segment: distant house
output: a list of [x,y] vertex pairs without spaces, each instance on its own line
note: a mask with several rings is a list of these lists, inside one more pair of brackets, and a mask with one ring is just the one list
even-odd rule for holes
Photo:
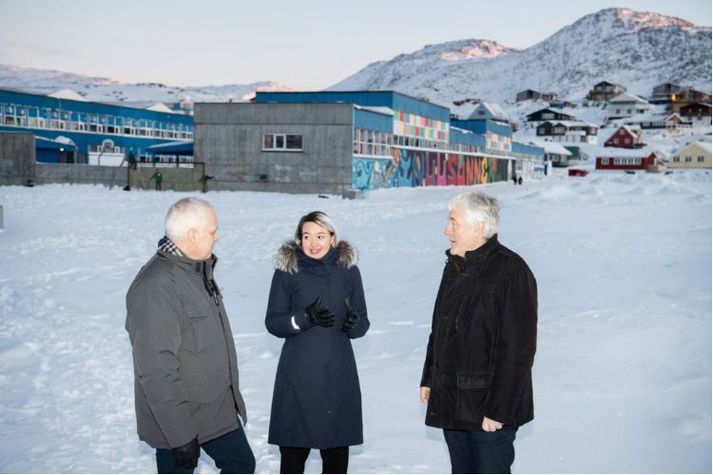
[[544,150],[544,162],[546,171],[548,166],[561,167],[566,167],[570,165],[569,161],[572,156],[572,153],[560,144],[544,140],[528,140],[528,144],[533,146],[540,147]]
[[536,126],[545,121],[552,120],[576,120],[576,117],[572,115],[556,109],[557,108],[548,107],[536,111],[526,115],[526,121],[529,127]]
[[536,135],[541,138],[555,142],[574,143],[583,143],[596,144],[597,140],[598,126],[586,122],[580,121],[553,120],[540,123],[537,127],[536,131]]
[[640,128],[623,125],[605,142],[604,147],[611,147],[626,148],[630,149],[643,147],[645,144],[642,139],[642,132]]
[[699,102],[694,102],[680,107],[679,111],[679,115],[685,120],[692,123],[695,126],[708,126],[712,125],[711,109],[711,105]]
[[686,88],[676,97],[677,101],[682,101],[690,103],[695,102],[701,102],[711,104],[711,94],[706,92],[701,91],[691,88]]
[[627,93],[622,93],[610,99],[607,103],[606,108],[609,121],[616,119],[634,116],[635,115],[652,113],[653,109],[650,103],[641,97]]
[[693,103],[698,103],[711,104],[711,94],[706,92],[701,91],[690,88],[686,88],[672,97],[670,107],[672,112],[679,112],[681,108]]
[[658,129],[675,130],[684,127],[690,127],[690,122],[684,121],[678,113],[665,113],[663,114],[641,114],[633,116],[624,120],[624,123],[628,125],[635,125],[640,127],[643,129]]
[[652,97],[655,99],[669,99],[683,91],[684,87],[680,85],[673,83],[667,82],[654,87],[652,91]]
[[467,120],[489,120],[509,124],[510,120],[508,116],[502,108],[497,103],[480,102],[475,108]]
[[561,109],[570,108],[576,108],[578,104],[565,100],[552,100],[554,101],[550,101],[550,107],[553,108]]
[[605,102],[618,95],[623,93],[627,90],[624,86],[606,81],[602,81],[594,86],[589,92],[586,98],[591,101],[601,102]]
[[663,155],[649,147],[634,149],[607,147],[600,149],[597,154],[595,169],[599,170],[657,170]]
[[521,102],[527,100],[541,100],[547,102],[553,101],[557,100],[558,95],[556,93],[548,92],[542,93],[542,92],[530,89],[526,89],[517,93],[516,98],[516,102]]
[[675,152],[668,164],[668,168],[712,168],[711,149],[711,143],[699,141],[687,145]]
[[522,102],[526,100],[535,100],[540,99],[541,93],[538,91],[530,89],[525,90],[521,91],[516,94],[516,102]]

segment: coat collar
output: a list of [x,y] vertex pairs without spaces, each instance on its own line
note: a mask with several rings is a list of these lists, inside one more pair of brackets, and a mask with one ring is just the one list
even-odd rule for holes
[[307,256],[296,242],[292,241],[286,241],[279,249],[275,255],[273,261],[275,268],[281,271],[293,274],[304,268],[316,266],[337,266],[345,268],[349,268],[355,265],[357,261],[357,251],[346,241],[340,241],[336,247],[330,250],[324,258],[320,259],[314,259]]
[[211,254],[210,258],[203,260],[196,260],[183,256],[176,255],[159,249],[158,252],[159,257],[168,261],[180,268],[190,272],[194,272],[203,275],[212,277],[213,271],[218,261],[216,254]]
[[460,270],[466,267],[476,266],[480,263],[487,257],[499,246],[498,236],[496,233],[482,245],[476,249],[471,251],[467,251],[464,256],[453,255],[450,250],[445,251],[449,261],[457,265]]

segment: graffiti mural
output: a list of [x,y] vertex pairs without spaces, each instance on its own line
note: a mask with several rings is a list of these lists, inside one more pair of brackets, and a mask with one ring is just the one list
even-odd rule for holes
[[354,189],[363,191],[381,188],[480,184],[507,180],[507,161],[493,158],[467,156],[462,154],[433,151],[407,150],[395,147],[393,159],[377,159],[354,156],[352,164],[352,185]]

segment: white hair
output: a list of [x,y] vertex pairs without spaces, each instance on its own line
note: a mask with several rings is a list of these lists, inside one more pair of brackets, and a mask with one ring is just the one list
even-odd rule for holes
[[201,228],[206,226],[207,217],[209,211],[213,211],[213,206],[207,201],[199,198],[191,197],[187,197],[175,202],[168,210],[165,221],[165,226],[166,236],[174,242],[180,241],[191,228]]
[[497,200],[483,193],[472,191],[462,193],[453,198],[449,203],[449,212],[456,208],[463,209],[466,220],[470,225],[474,226],[480,222],[483,226],[483,237],[488,240],[494,235],[498,233],[499,223],[499,206]]

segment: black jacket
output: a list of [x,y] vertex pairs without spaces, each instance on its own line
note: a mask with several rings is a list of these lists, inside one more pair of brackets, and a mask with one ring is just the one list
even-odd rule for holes
[[[351,339],[361,337],[367,332],[369,325],[360,272],[356,265],[356,253],[348,243],[342,241],[321,260],[309,258],[295,242],[285,243],[276,256],[276,269],[272,281],[265,323],[270,333],[284,340],[276,375],[269,428],[268,443],[281,446],[325,449],[363,444],[361,394]],[[336,315],[335,324],[331,327],[311,326],[304,313],[305,308],[319,296],[323,296],[325,305]],[[356,326],[347,332],[341,330],[346,310],[345,297],[350,298],[354,310],[358,316]],[[292,317],[300,328],[296,330],[292,324]]]
[[421,385],[431,388],[427,411],[426,425],[453,430],[481,431],[483,417],[516,427],[533,420],[532,380],[531,373],[536,345],[537,309],[537,291],[535,279],[527,265],[521,257],[499,243],[496,234],[478,249],[466,253],[465,257],[454,256],[447,252],[447,260],[436,301]]

